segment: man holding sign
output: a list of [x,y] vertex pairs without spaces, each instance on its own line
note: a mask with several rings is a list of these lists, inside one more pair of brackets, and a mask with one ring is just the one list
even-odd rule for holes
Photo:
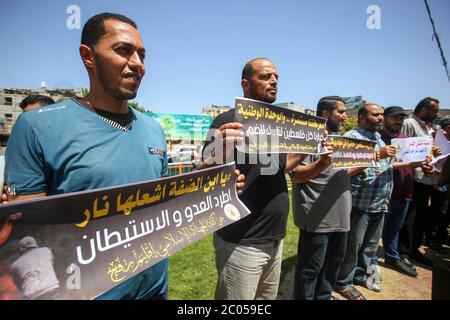
[[[212,123],[204,149],[203,154],[204,161],[200,167],[204,167],[226,162],[237,160],[237,167],[246,177],[245,189],[241,199],[252,213],[243,219],[215,233],[214,242],[218,280],[215,299],[275,299],[277,295],[280,277],[282,256],[283,240],[286,233],[286,227],[289,210],[289,199],[286,182],[285,174],[297,166],[302,157],[299,153],[295,155],[277,154],[269,158],[267,154],[259,155],[257,161],[251,163],[248,156],[236,151],[235,144],[243,140],[242,124],[234,122],[235,114],[235,108],[218,116]],[[275,66],[270,60],[263,58],[258,58],[250,61],[243,67],[241,84],[244,93],[244,97],[269,103],[273,103],[277,96],[278,73]]]
[[[166,141],[164,131],[156,121],[128,107],[128,100],[135,98],[141,81],[145,73],[145,50],[142,39],[135,23],[125,16],[111,13],[101,13],[89,19],[83,29],[79,51],[90,80],[90,93],[81,100],[72,99],[25,113],[17,121],[9,141],[6,157],[6,182],[9,187],[9,201],[23,200],[51,195],[96,189],[157,179],[167,175]],[[163,299],[167,298],[168,278],[168,258],[164,259],[129,279],[121,283],[97,297],[99,299]],[[96,199],[93,211],[102,216],[109,213],[109,201],[105,209],[98,210]],[[133,206],[126,200],[124,207],[131,206],[123,212],[127,216]],[[114,231],[116,243],[120,243],[120,233]],[[108,245],[101,249],[104,251],[113,247]],[[127,232],[127,239],[131,239]]]
[[[402,229],[399,241],[399,249],[401,257],[410,258],[427,265],[432,265],[432,262],[421,253],[419,249],[422,244],[424,234],[430,222],[430,215],[428,214],[430,210],[437,210],[445,200],[445,193],[434,189],[433,184],[437,184],[437,176],[434,167],[428,165],[424,167],[418,167],[414,169],[414,188],[413,201]],[[404,121],[402,132],[411,137],[430,137],[427,127],[427,123],[433,122],[439,115],[439,100],[430,97],[426,97],[419,102],[415,108],[412,116]],[[433,156],[438,156],[443,152],[438,148],[433,146]]]
[[[347,240],[347,233],[350,229],[350,215],[352,203],[350,178],[346,169],[334,168],[331,161],[332,154],[319,155],[308,155],[291,175],[293,183],[292,200],[294,223],[300,228],[300,235],[298,245],[298,260],[295,271],[294,292],[294,298],[298,300],[330,300],[332,291],[335,284],[340,266],[345,255]],[[317,115],[327,119],[327,131],[334,135],[341,130],[342,124],[347,118],[344,100],[336,95],[321,98],[317,107]]]
[[[413,188],[414,168],[422,165],[426,165],[428,161],[423,161],[413,163],[395,162],[393,168],[393,189],[390,202],[389,211],[385,217],[383,233],[383,244],[385,264],[398,271],[414,277],[418,275],[415,266],[411,263],[407,257],[400,257],[398,249],[398,242],[400,231],[406,217],[410,203],[411,203],[413,194]],[[384,115],[384,127],[381,132],[381,136],[384,142],[390,146],[392,139],[404,139],[409,137],[401,132],[404,120],[407,115],[401,107],[395,106],[385,108]]]
[[[8,145],[6,156],[6,182],[10,188],[9,201],[20,200],[55,194],[66,193],[159,178],[167,173],[167,162],[165,136],[161,127],[153,120],[129,108],[127,101],[135,97],[145,72],[144,60],[145,50],[142,39],[135,23],[128,18],[118,14],[102,13],[89,19],[84,26],[79,49],[81,58],[90,77],[90,93],[81,100],[68,100],[23,114],[16,123]],[[121,284],[99,297],[101,299],[161,299],[166,297],[168,282],[167,269],[168,264],[166,259],[133,278]],[[157,151],[148,154],[147,147]]]
[[[373,167],[362,170],[351,179],[352,195],[351,229],[349,234],[346,255],[341,267],[336,290],[344,296],[351,299],[363,299],[362,295],[351,285],[354,283],[363,285],[375,291],[381,290],[381,279],[372,276],[372,271],[376,271],[376,266],[372,266],[382,232],[384,215],[388,210],[390,196],[392,189],[392,165],[386,160],[381,160],[378,167]],[[348,132],[343,136],[353,138],[374,141],[379,160],[395,156],[395,148],[385,145],[379,133],[383,125],[383,109],[377,104],[369,103],[358,110],[358,127]],[[372,283],[371,279],[378,280]]]

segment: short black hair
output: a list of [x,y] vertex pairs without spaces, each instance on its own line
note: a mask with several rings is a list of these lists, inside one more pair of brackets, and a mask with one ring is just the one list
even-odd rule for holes
[[367,106],[366,108],[367,105],[368,104],[361,106],[358,110],[358,119],[359,117],[359,116],[364,115],[366,118],[368,114]]
[[414,110],[414,114],[417,114],[422,110],[420,109],[425,108],[429,110],[431,109],[431,105],[433,102],[437,104],[439,104],[439,100],[429,97],[425,97],[427,98],[422,99],[417,105]]
[[446,115],[448,116],[445,116],[440,119],[439,124],[441,128],[446,129],[444,128],[450,125],[450,116]]
[[359,117],[359,116],[363,115],[363,116],[367,117],[369,113],[368,110],[368,106],[373,105],[379,106],[377,104],[369,102],[370,103],[366,103],[358,109],[358,119]]
[[245,79],[246,80],[250,80],[250,79],[254,73],[253,63],[258,60],[266,60],[271,62],[271,60],[270,59],[259,57],[261,58],[257,58],[253,59],[246,63],[242,71],[242,73],[241,80]]
[[28,106],[32,104],[39,103],[41,107],[55,103],[55,102],[51,97],[37,94],[33,94],[35,95],[30,95],[25,98],[21,101],[19,106],[23,110]]
[[105,32],[104,22],[107,20],[117,20],[128,24],[132,26],[137,29],[136,23],[124,15],[106,12],[95,15],[90,18],[85,24],[82,31],[81,39],[81,43],[92,48],[93,48],[101,36],[103,36]]
[[322,98],[321,98],[318,103],[316,113],[317,116],[322,116],[324,111],[332,112],[334,110],[338,107],[338,102],[342,102],[345,106],[345,102],[343,98],[339,96],[326,96]]

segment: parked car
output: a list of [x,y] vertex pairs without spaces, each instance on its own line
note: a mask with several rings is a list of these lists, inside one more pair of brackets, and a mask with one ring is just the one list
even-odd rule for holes
[[187,162],[188,163],[192,163],[194,159],[194,155],[193,151],[176,151],[174,152],[168,152],[168,162],[171,163],[183,163]]
[[201,159],[200,146],[184,146],[175,151],[168,152],[168,160],[169,164],[181,163],[184,164],[190,164],[196,167],[200,164]]

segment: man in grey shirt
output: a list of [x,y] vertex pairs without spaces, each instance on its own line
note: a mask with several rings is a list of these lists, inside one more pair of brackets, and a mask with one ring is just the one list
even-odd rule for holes
[[38,247],[36,240],[32,236],[27,236],[19,241],[20,252],[20,256],[11,266],[10,271],[16,285],[23,293],[24,299],[43,300],[50,300],[59,298],[59,282],[56,276],[53,265],[53,255],[49,248],[45,247]]
[[[331,168],[331,154],[326,154],[321,156],[308,156],[293,174],[293,188],[292,199],[293,203],[294,223],[300,228],[300,234],[298,248],[298,260],[295,273],[294,298],[302,300],[330,300],[332,291],[336,281],[341,263],[345,254],[347,242],[347,233],[350,229],[350,213],[352,208],[351,187],[350,179],[347,170]],[[335,96],[321,98],[317,107],[317,116],[327,118],[327,130],[331,133],[340,131],[343,122],[347,117],[344,99]]]

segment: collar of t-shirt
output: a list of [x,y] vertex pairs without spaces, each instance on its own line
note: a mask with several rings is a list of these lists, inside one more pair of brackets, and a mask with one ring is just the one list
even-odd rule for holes
[[376,132],[371,132],[373,131],[366,130],[360,127],[357,127],[356,130],[357,131],[363,136],[369,139],[369,140],[378,141],[380,138],[380,133]]
[[93,107],[96,113],[105,118],[119,124],[124,127],[125,127],[132,123],[133,119],[131,110],[132,109],[128,108],[128,113],[114,113]]
[[414,114],[410,117],[412,118],[416,121],[424,132],[425,136],[426,135],[428,134],[428,130],[426,126],[426,123],[424,121]]

